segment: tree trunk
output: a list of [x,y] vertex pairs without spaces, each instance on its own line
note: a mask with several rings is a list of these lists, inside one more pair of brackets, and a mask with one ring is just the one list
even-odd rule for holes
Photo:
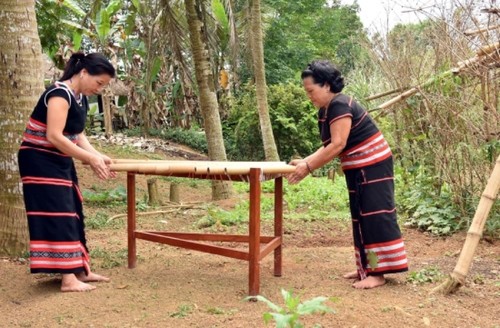
[[[223,139],[222,130],[218,108],[217,98],[214,90],[210,88],[213,77],[208,56],[208,52],[202,41],[202,30],[203,26],[195,4],[195,0],[184,0],[185,4],[188,24],[189,25],[190,39],[195,69],[195,73],[199,91],[199,99],[201,112],[203,117],[208,149],[208,153],[210,160],[227,161]],[[215,200],[229,198],[232,188],[229,182],[214,181],[212,184],[212,198]]]
[[157,206],[161,205],[161,202],[158,190],[157,178],[149,178],[151,179],[147,179],[148,199],[148,205],[151,206]]
[[170,202],[179,203],[180,203],[179,186],[179,184],[175,182],[172,182],[170,186],[170,190],[169,197]]
[[113,116],[111,105],[111,99],[112,95],[109,91],[105,90],[103,93],[102,98],[103,107],[104,129],[106,138],[110,138],[112,136],[113,132],[113,128],[112,124]]
[[28,232],[17,162],[17,152],[28,117],[43,90],[43,79],[41,47],[37,29],[34,0],[0,0],[0,64],[0,150],[0,255],[17,255],[27,250],[28,240]]
[[279,161],[279,157],[276,146],[269,114],[267,99],[267,86],[266,84],[263,45],[261,19],[260,0],[252,0],[251,17],[251,51],[256,87],[256,97],[263,143],[265,156],[267,161]]

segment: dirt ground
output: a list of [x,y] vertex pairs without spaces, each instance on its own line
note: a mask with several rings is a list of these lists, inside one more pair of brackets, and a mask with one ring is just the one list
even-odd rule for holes
[[[31,275],[25,259],[0,259],[0,327],[266,327],[261,315],[270,309],[262,302],[248,302],[243,300],[248,290],[248,262],[142,241],[137,242],[138,264],[134,270],[126,267],[126,228],[122,218],[116,218],[116,224],[98,229],[86,229],[89,249],[99,250],[92,263],[94,271],[111,277],[111,283],[96,283],[97,289],[86,293],[59,293],[60,277],[48,275]],[[391,276],[385,286],[371,290],[356,290],[351,287],[351,282],[342,278],[342,274],[352,270],[354,265],[350,227],[344,222],[287,220],[284,227],[283,277],[274,277],[272,255],[261,261],[261,294],[279,305],[283,305],[280,289],[291,290],[304,301],[320,295],[332,298],[326,304],[336,311],[323,315],[317,314],[303,317],[301,321],[308,327],[463,327],[500,328],[500,240],[483,240],[477,249],[467,285],[451,296],[429,293],[439,282],[416,284],[407,280],[410,275],[433,268],[443,273],[452,272],[465,238],[465,232],[446,238],[435,237],[410,229],[403,229],[410,265],[410,272]],[[139,217],[140,228],[151,227],[174,231],[201,231],[192,225],[205,213],[195,206],[162,215]],[[78,165],[81,189],[99,188],[108,189],[125,184],[125,174],[120,174],[114,181],[102,182],[94,178],[90,171]],[[210,184],[193,185],[187,182],[181,185],[181,202],[210,202]],[[87,218],[94,216],[99,212],[105,212],[109,217],[123,212],[125,207],[103,207],[84,205]],[[203,230],[224,233],[245,233],[246,227],[232,227],[214,226]],[[146,189],[146,177],[138,177],[138,200]],[[218,204],[228,209],[239,200],[235,198]],[[169,182],[161,180],[160,193],[167,195]],[[266,221],[261,228],[265,234],[272,230],[271,223]],[[109,265],[111,260],[117,260],[117,265]],[[267,327],[275,327],[271,322]]]

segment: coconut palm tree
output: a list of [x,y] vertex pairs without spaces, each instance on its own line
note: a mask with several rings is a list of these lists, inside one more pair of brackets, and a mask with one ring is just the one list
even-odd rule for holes
[[267,88],[265,74],[263,43],[262,31],[261,12],[260,0],[252,0],[251,13],[251,28],[252,32],[250,36],[251,53],[256,89],[256,94],[258,111],[264,149],[266,160],[271,161],[279,161],[279,157],[272,129],[267,100]]
[[0,72],[0,134],[0,255],[10,255],[19,254],[27,249],[28,239],[28,232],[17,163],[17,152],[27,119],[43,89],[43,71],[41,47],[37,29],[34,0],[0,0],[0,47],[1,51]]
[[[202,36],[202,31],[203,27],[200,8],[201,4],[196,0],[184,0],[190,37],[191,46],[196,78],[199,91],[199,98],[201,113],[203,117],[206,137],[207,141],[209,159],[214,160],[223,161],[227,160],[223,139],[222,128],[218,108],[219,108],[216,94],[213,85],[213,75],[205,45]],[[231,192],[231,185],[227,182],[214,182],[212,185],[212,197],[214,200],[228,198]]]

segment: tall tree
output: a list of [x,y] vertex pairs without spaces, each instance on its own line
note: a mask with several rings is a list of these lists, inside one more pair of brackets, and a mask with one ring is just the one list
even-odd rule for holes
[[28,232],[17,163],[17,150],[22,138],[22,133],[29,115],[43,89],[43,70],[40,40],[38,34],[34,0],[0,0],[0,55],[0,110],[0,182],[0,235],[0,255],[12,255],[21,253],[27,249]]
[[[201,111],[203,117],[209,157],[212,160],[224,161],[227,160],[223,139],[222,128],[218,108],[219,108],[216,94],[213,88],[213,76],[207,49],[202,39],[202,31],[204,28],[201,17],[200,2],[196,0],[184,0],[186,10],[193,60],[195,68],[195,73],[199,91],[199,99]],[[212,185],[212,198],[215,200],[228,198],[231,192],[231,185],[227,182],[214,181]]]
[[367,39],[357,12],[359,8],[357,4],[345,5],[339,0],[307,0],[299,1],[277,0],[261,0],[268,12],[263,18],[266,25],[264,45],[265,54],[267,84],[271,85],[298,79],[296,74],[303,69],[312,59],[330,59],[340,66],[342,73],[347,73],[354,68],[362,54],[361,47],[362,41]]
[[255,80],[257,104],[263,143],[266,160],[271,161],[279,161],[279,156],[277,150],[272,128],[267,101],[267,89],[265,73],[264,57],[261,16],[260,0],[252,0],[251,17],[251,29],[253,32],[250,37],[251,43],[251,53]]

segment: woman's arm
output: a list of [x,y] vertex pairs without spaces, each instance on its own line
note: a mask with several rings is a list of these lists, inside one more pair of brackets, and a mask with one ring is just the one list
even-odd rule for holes
[[98,156],[102,156],[102,154],[95,149],[90,143],[87,138],[84,132],[83,132],[78,135],[78,140],[77,145],[81,148],[93,154],[100,155]]
[[110,173],[108,168],[104,160],[100,155],[87,150],[76,145],[63,135],[64,126],[65,126],[68,114],[68,103],[64,98],[58,97],[53,97],[48,100],[47,119],[47,140],[59,150],[67,155],[82,161],[89,163],[94,171],[100,178],[105,179],[109,177]]
[[349,116],[336,121],[330,125],[331,142],[325,147],[321,147],[314,153],[302,160],[291,165],[296,165],[296,169],[294,173],[288,176],[288,181],[292,184],[300,182],[302,179],[314,170],[323,166],[332,160],[341,153],[344,148],[345,148],[352,124],[352,120]]

